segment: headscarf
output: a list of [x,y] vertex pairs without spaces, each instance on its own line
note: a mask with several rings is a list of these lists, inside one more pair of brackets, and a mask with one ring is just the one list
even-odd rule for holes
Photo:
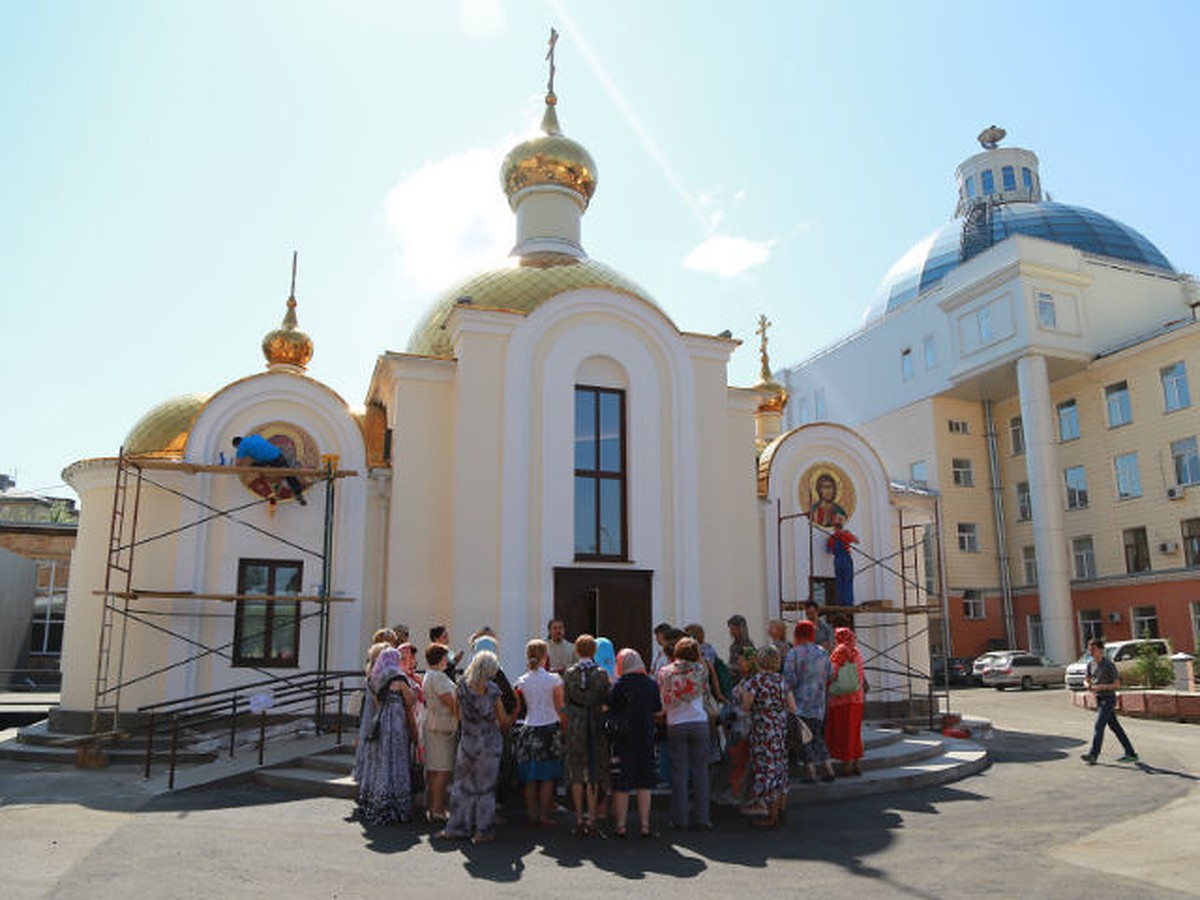
[[400,655],[397,649],[389,646],[380,653],[373,666],[368,680],[370,688],[373,694],[378,695],[385,685],[395,677],[404,677],[400,668]]
[[797,643],[811,643],[815,642],[816,632],[816,625],[811,621],[806,619],[798,621],[794,629],[794,638]]
[[600,637],[596,639],[597,646],[594,658],[597,665],[605,669],[611,680],[615,680],[617,676],[616,655],[611,640],[605,637]]
[[475,655],[484,651],[490,652],[498,657],[498,643],[492,635],[484,634],[476,638],[471,645],[471,655],[466,664],[468,666],[474,659]]
[[630,648],[624,648],[617,654],[616,665],[617,672],[621,677],[627,674],[638,673],[645,674],[645,665],[643,660],[637,650]]
[[856,643],[856,636],[852,629],[843,626],[837,628],[834,635],[836,645],[831,655],[831,662],[836,667],[848,662],[861,663],[862,659]]

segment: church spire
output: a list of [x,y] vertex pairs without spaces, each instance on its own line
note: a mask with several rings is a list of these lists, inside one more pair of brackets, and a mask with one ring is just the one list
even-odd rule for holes
[[313,343],[309,336],[298,329],[295,291],[298,260],[298,252],[294,251],[292,263],[291,282],[286,312],[279,328],[269,332],[262,340],[262,350],[270,370],[279,367],[292,368],[304,371],[313,354]]

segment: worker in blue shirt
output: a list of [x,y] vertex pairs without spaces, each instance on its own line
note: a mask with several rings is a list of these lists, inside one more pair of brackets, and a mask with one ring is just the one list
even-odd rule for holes
[[[289,468],[290,464],[282,450],[259,435],[234,436],[231,443],[236,450],[236,464],[240,466],[248,465],[270,467]],[[308,505],[303,495],[303,485],[297,477],[290,475],[284,477],[299,505]]]

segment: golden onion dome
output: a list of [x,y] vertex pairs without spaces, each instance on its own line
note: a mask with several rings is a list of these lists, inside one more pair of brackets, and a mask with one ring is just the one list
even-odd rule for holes
[[755,389],[761,392],[762,396],[756,409],[760,412],[767,412],[782,413],[788,399],[788,393],[782,385],[772,380],[768,380],[755,385]]
[[168,458],[181,458],[193,424],[210,397],[205,394],[187,394],[165,401],[152,408],[135,424],[126,437],[123,446],[124,453],[129,456]]
[[511,208],[516,209],[516,195],[526,188],[545,185],[562,186],[579,195],[581,209],[586,209],[597,185],[597,166],[588,151],[579,143],[562,135],[555,112],[556,98],[552,92],[546,95],[546,109],[541,126],[544,135],[518,144],[508,153],[501,167],[501,182]]
[[428,356],[453,357],[450,337],[444,326],[446,318],[456,303],[468,299],[472,307],[510,310],[528,314],[555,296],[575,289],[598,288],[611,290],[640,299],[661,311],[647,293],[635,283],[607,266],[592,259],[547,253],[522,257],[518,266],[495,269],[478,274],[443,293],[411,335],[407,352]]
[[279,365],[288,365],[303,370],[311,359],[313,354],[313,343],[309,336],[298,329],[295,311],[296,301],[294,296],[290,296],[287,302],[287,311],[280,327],[268,333],[262,340],[262,351],[267,361],[268,367]]

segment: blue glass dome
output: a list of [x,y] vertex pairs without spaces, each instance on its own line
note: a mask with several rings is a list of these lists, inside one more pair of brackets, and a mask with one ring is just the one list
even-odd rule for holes
[[978,208],[978,213],[953,220],[914,246],[885,275],[866,313],[866,320],[874,319],[898,308],[938,284],[946,274],[970,258],[1017,233],[1068,245],[1086,253],[1122,260],[1136,265],[1176,273],[1162,252],[1137,231],[1107,216],[1089,209],[1046,201],[1038,202],[1013,202]]

